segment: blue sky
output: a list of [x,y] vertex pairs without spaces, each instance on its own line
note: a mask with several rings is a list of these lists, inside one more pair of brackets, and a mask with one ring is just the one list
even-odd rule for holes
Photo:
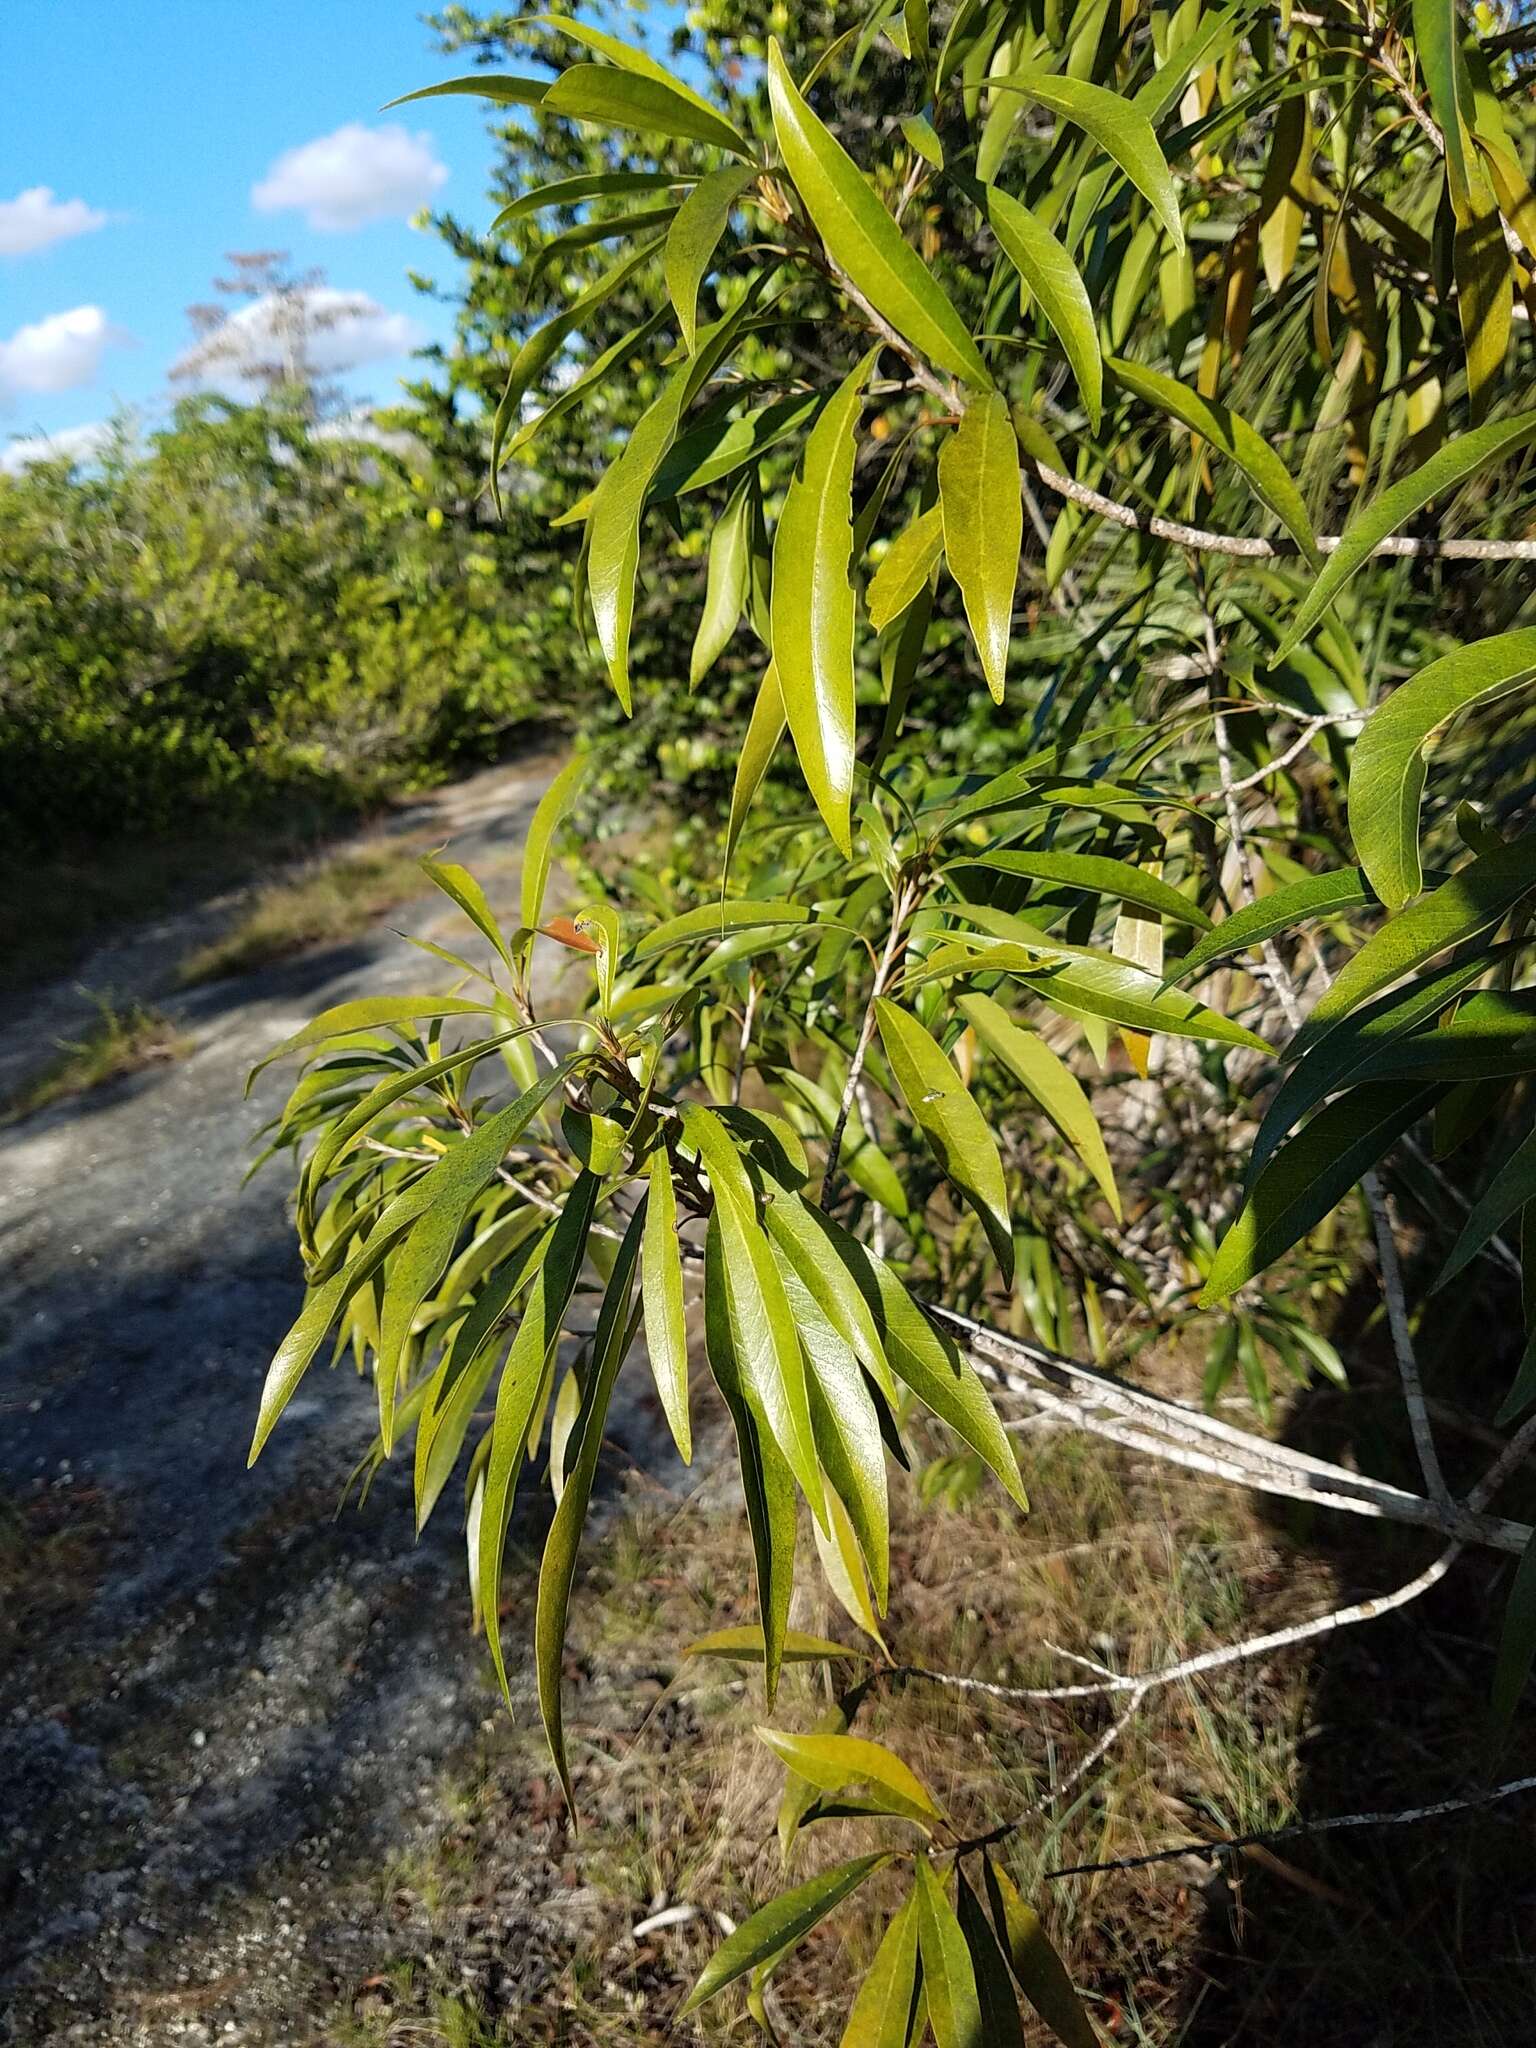
[[192,339],[184,308],[208,299],[227,250],[289,249],[297,267],[323,266],[331,287],[372,300],[378,312],[352,315],[351,340],[372,356],[344,380],[354,396],[384,401],[394,394],[415,340],[448,337],[452,313],[409,286],[407,267],[444,279],[452,262],[435,237],[408,225],[420,204],[447,205],[471,221],[490,214],[484,184],[491,157],[480,102],[447,100],[380,113],[385,99],[471,67],[437,52],[412,0],[74,0],[0,0],[0,75],[7,87],[0,131],[0,461],[15,437],[85,428],[128,404],[155,418],[174,392],[166,373]]

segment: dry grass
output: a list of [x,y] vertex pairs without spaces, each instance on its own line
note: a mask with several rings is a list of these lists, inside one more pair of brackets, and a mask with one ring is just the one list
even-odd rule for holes
[[294,875],[264,884],[249,896],[226,934],[189,955],[181,964],[178,977],[185,987],[260,968],[312,945],[339,942],[364,930],[385,911],[422,893],[424,885],[415,844],[388,842],[344,852],[313,864]]
[[162,1012],[134,1000],[119,1004],[108,994],[92,994],[99,1015],[79,1040],[60,1041],[57,1056],[0,1105],[0,1123],[14,1122],[65,1098],[76,1096],[145,1068],[185,1057],[193,1047],[190,1037]]

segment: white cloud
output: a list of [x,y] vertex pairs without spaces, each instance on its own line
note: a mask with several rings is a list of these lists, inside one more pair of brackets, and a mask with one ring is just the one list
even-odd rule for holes
[[0,201],[0,256],[21,256],[102,227],[108,216],[80,199],[58,200],[48,186],[38,186],[23,191],[14,199]]
[[52,435],[41,434],[14,438],[0,448],[0,473],[16,476],[37,463],[63,458],[76,462],[88,461],[112,440],[114,431],[111,422],[100,421],[63,429]]
[[209,336],[193,344],[172,366],[172,376],[193,379],[211,388],[238,390],[242,371],[269,364],[292,364],[301,374],[326,375],[366,363],[404,356],[423,342],[423,330],[407,315],[389,311],[367,294],[317,286],[286,294],[267,294],[243,306]]
[[123,331],[112,326],[100,306],[86,305],[48,316],[39,322],[19,328],[9,339],[0,340],[0,402],[13,395],[58,393],[88,384],[96,377],[105,348],[131,340]]
[[322,230],[352,230],[378,220],[406,217],[428,203],[450,176],[447,168],[436,156],[429,133],[413,134],[397,123],[374,128],[350,122],[332,133],[286,152],[275,160],[266,177],[253,187],[251,197],[255,210],[266,213],[295,209],[303,211],[311,228]]

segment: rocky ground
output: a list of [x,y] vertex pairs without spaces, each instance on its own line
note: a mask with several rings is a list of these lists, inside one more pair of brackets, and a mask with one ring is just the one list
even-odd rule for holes
[[[126,938],[90,962],[77,981],[161,1003],[191,1032],[193,1051],[0,1132],[0,1588],[0,2040],[20,2044],[331,2040],[323,2017],[377,1967],[391,1925],[378,1872],[408,1866],[416,1844],[442,1835],[448,1790],[493,1712],[482,1647],[469,1638],[459,1535],[449,1516],[414,1545],[399,1472],[387,1473],[362,1511],[332,1518],[343,1480],[370,1438],[372,1393],[347,1371],[313,1379],[254,1473],[244,1458],[261,1374],[301,1294],[280,1166],[241,1186],[255,1135],[290,1083],[276,1068],[243,1100],[249,1065],[317,1009],[364,992],[408,988],[439,971],[389,929],[178,997],[173,967],[231,908],[199,905]],[[412,813],[505,897],[528,818],[556,763],[539,761],[478,777]],[[74,983],[42,992],[6,1022],[5,1044],[38,1055],[78,1019]],[[615,1411],[610,1433],[635,1461],[657,1463],[656,1415],[644,1404]],[[391,916],[390,925],[460,945],[455,913],[434,896]],[[540,1882],[536,1857],[522,1865],[530,1897]]]

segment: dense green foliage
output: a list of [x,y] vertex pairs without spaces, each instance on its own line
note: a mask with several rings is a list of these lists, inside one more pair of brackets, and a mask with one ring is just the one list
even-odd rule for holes
[[397,453],[313,424],[301,406],[188,401],[142,451],[126,439],[83,474],[55,462],[0,480],[0,766],[13,825],[34,842],[52,845],[60,829],[93,834],[159,831],[214,809],[222,819],[298,796],[320,808],[380,797],[464,759],[489,756],[509,729],[569,702],[571,666],[583,667],[564,585],[553,579],[531,513],[492,523],[474,493],[456,500],[451,474],[421,451]]
[[[1273,1373],[1339,1372],[1324,1324],[1363,1182],[1422,1462],[1427,1523],[1462,1538],[1421,1409],[1389,1211],[1373,1177],[1431,1153],[1484,1190],[1456,1242],[1437,1194],[1422,1224],[1458,1273],[1528,1207],[1536,993],[1524,982],[1536,848],[1524,825],[1532,573],[1531,259],[1536,250],[1518,36],[1477,39],[1449,0],[1399,10],[1113,5],[882,3],[843,34],[802,22],[789,52],[731,13],[693,17],[710,73],[678,71],[582,22],[563,25],[560,66],[459,81],[505,109],[514,273],[565,287],[472,309],[511,336],[491,456],[547,461],[584,608],[620,709],[677,708],[726,651],[752,665],[721,858],[684,876],[590,871],[579,917],[546,919],[550,850],[575,793],[574,769],[540,809],[515,920],[456,868],[429,870],[479,934],[452,991],[345,1005],[277,1049],[308,1061],[271,1138],[300,1155],[298,1221],[311,1288],[265,1389],[257,1449],[332,1332],[378,1385],[378,1460],[413,1439],[418,1516],[432,1512],[464,1453],[471,1582],[499,1672],[502,1557],[519,1477],[549,1431],[553,1494],[534,1641],[542,1714],[563,1779],[562,1647],[579,1543],[613,1384],[642,1325],[659,1396],[684,1457],[691,1447],[685,1296],[701,1293],[705,1360],[737,1435],[760,1622],[708,1647],[762,1664],[769,1705],[784,1660],[833,1656],[787,1628],[799,1528],[807,1521],[827,1584],[869,1643],[870,1671],[816,1732],[764,1734],[787,1767],[782,1838],[850,1813],[885,1822],[876,1850],[795,1884],[726,1940],[692,2002],[746,1978],[751,2011],[783,1952],[892,1858],[912,1863],[911,1894],[853,2007],[850,2043],[1018,2039],[1013,1981],[1064,2040],[1093,2034],[988,1841],[956,1841],[926,1784],[853,1724],[879,1689],[888,1576],[886,1470],[925,1405],[1022,1506],[1015,1452],[981,1369],[1039,1358],[1011,1330],[1124,1369],[1146,1337],[1205,1313],[1212,1401],[1238,1373],[1262,1416]],[[548,58],[552,28],[452,18],[459,41]],[[669,580],[678,559],[709,563],[686,657]],[[1521,1599],[1498,1683],[1506,1713],[1531,1663]],[[589,1261],[603,1299],[573,1358],[559,1351]],[[1130,1394],[1078,1375],[1072,1420]],[[1518,1418],[1536,1393],[1532,1346],[1504,1407]],[[551,1019],[544,958],[570,960]],[[607,180],[524,197],[524,181]],[[500,1060],[519,1092],[485,1092]]]

